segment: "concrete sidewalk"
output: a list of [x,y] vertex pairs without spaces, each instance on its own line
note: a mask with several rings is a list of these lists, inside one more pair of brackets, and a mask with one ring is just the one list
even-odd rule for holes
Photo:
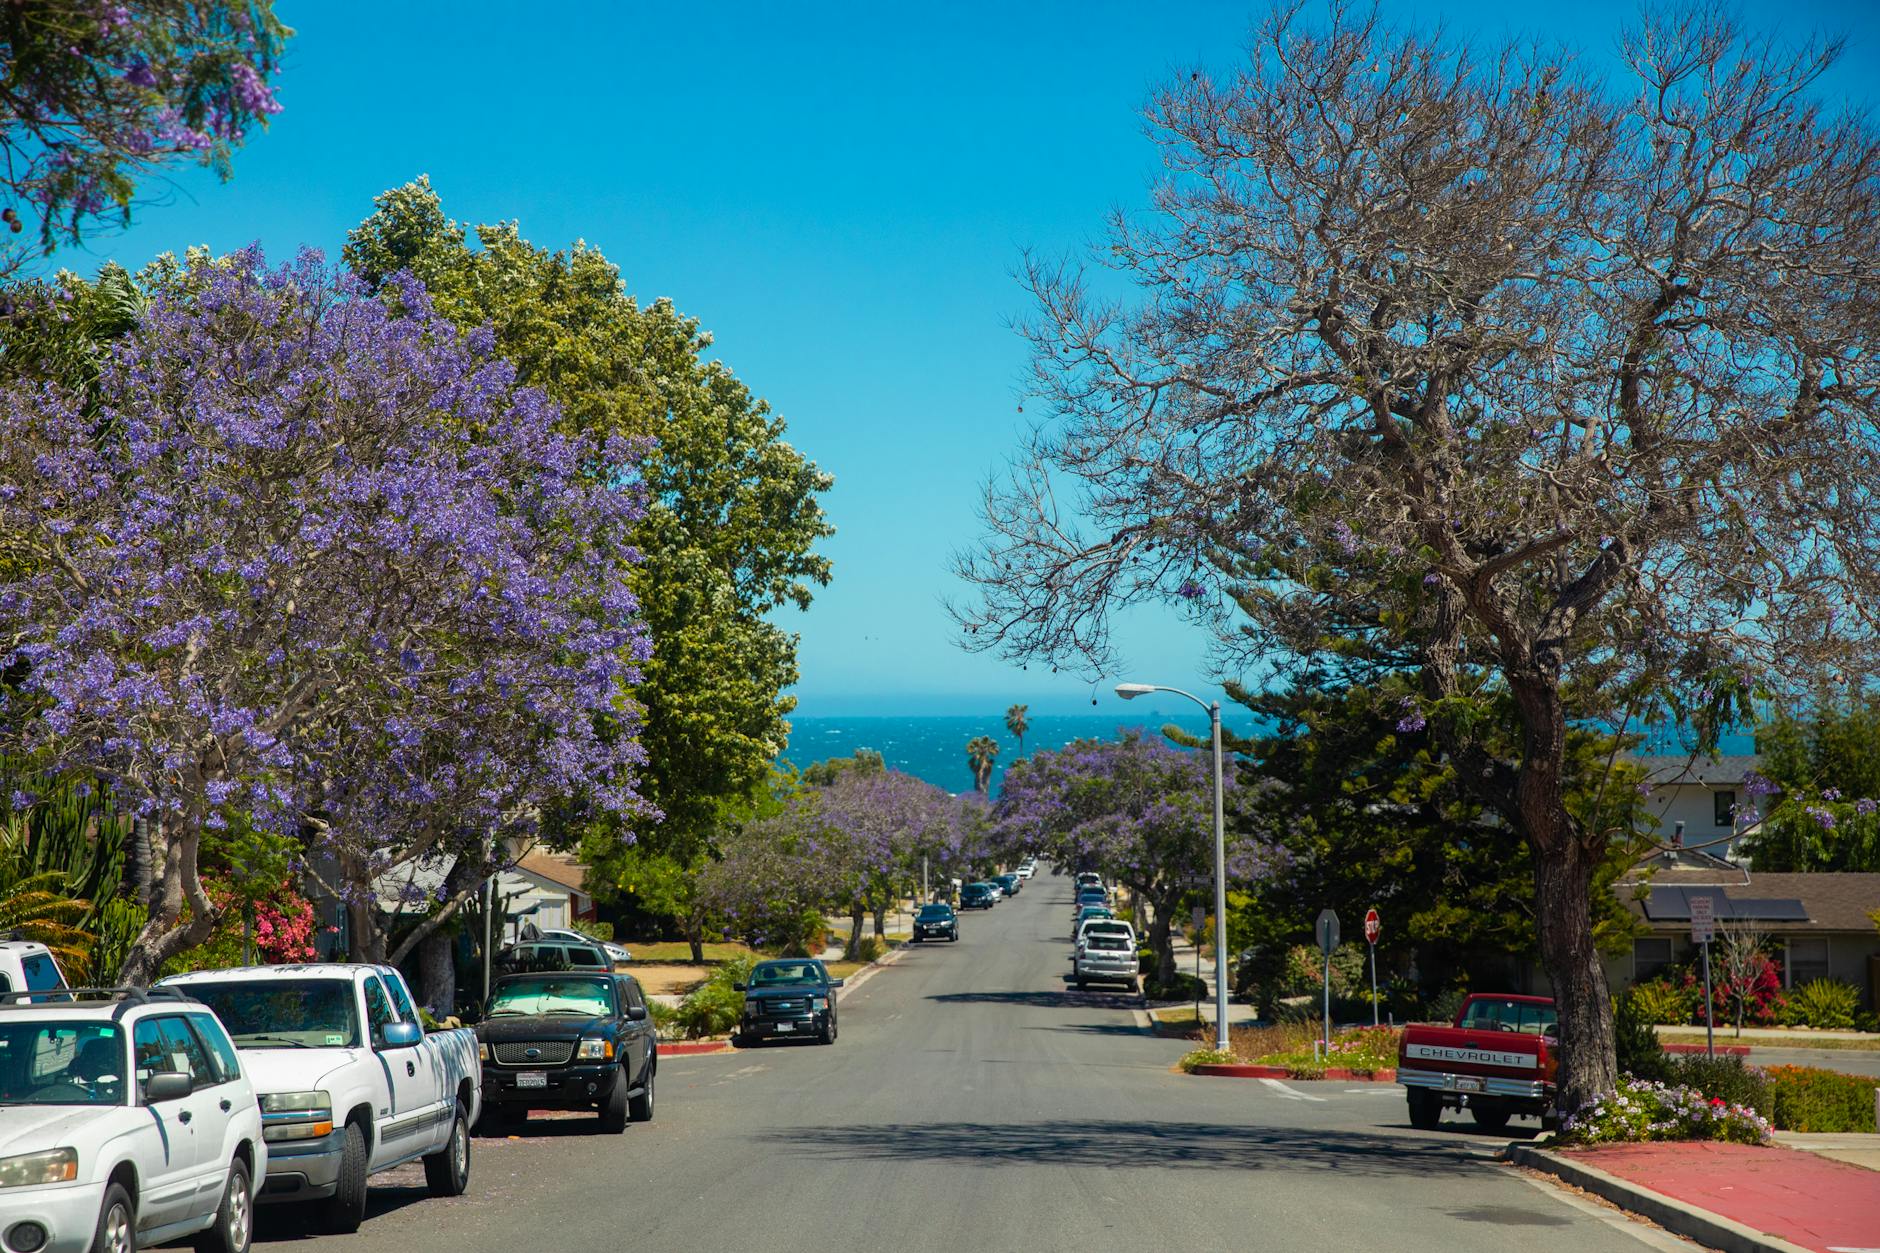
[[1880,1173],[1796,1148],[1699,1142],[1613,1145],[1587,1149],[1551,1150],[1512,1144],[1507,1153],[1513,1162],[1545,1171],[1705,1245],[1731,1253],[1833,1253],[1880,1248]]

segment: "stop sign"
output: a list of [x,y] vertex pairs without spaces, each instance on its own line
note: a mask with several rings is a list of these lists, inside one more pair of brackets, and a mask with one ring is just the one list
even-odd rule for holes
[[1378,911],[1374,908],[1369,908],[1364,919],[1364,934],[1368,943],[1375,945],[1379,938],[1381,931],[1381,921]]

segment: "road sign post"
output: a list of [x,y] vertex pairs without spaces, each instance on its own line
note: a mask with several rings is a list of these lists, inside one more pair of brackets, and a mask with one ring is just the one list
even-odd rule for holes
[[[1192,908],[1191,919],[1195,940],[1196,983],[1195,988],[1195,1014],[1197,1029],[1201,1026],[1200,1000],[1205,986],[1201,972],[1202,932],[1206,919],[1205,911],[1199,904]],[[1216,971],[1217,979],[1223,977],[1221,972]]]
[[1706,1016],[1706,1056],[1714,1059],[1714,999],[1708,947],[1714,937],[1714,897],[1709,895],[1694,895],[1688,897],[1690,909],[1692,942],[1701,947]]
[[1328,908],[1322,910],[1316,921],[1316,933],[1324,957],[1323,976],[1323,1033],[1322,1044],[1324,1054],[1329,1061],[1330,1031],[1331,1033],[1329,1004],[1330,988],[1330,957],[1339,945],[1340,927],[1338,917],[1334,911]]
[[1364,934],[1369,948],[1373,1021],[1374,1028],[1379,1025],[1379,1004],[1376,968],[1376,948],[1381,932],[1381,917],[1374,907],[1367,910],[1364,921]]

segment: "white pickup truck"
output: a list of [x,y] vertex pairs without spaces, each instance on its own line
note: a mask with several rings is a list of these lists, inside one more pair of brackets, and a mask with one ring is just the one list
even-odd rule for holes
[[355,1231],[364,1216],[369,1176],[422,1158],[430,1192],[440,1196],[459,1195],[467,1185],[470,1167],[470,1127],[481,1111],[481,1075],[475,1033],[468,1029],[425,1032],[401,975],[392,967],[349,964],[301,964],[194,972],[164,980],[214,1009],[239,1051],[260,1102],[268,1151],[266,1182],[257,1192],[262,1202],[323,1200],[328,1226],[337,1232]]

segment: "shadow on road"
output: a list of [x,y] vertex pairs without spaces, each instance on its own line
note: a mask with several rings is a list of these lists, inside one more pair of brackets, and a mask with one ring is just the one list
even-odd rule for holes
[[1014,1005],[1059,1009],[1076,1008],[1131,1009],[1141,1007],[1140,997],[1127,993],[1067,992],[1046,991],[973,991],[930,995],[925,999],[942,1004],[981,1004]]
[[1054,1166],[1228,1170],[1301,1169],[1381,1176],[1414,1175],[1466,1165],[1476,1160],[1464,1142],[1427,1141],[1386,1135],[1320,1129],[1239,1126],[1191,1122],[1132,1123],[1115,1121],[1061,1120],[998,1125],[970,1122],[779,1128],[760,1133],[786,1151],[840,1161],[902,1159],[994,1167],[1045,1162]]
[[[317,1203],[291,1203],[259,1206],[255,1209],[252,1239],[255,1244],[286,1242],[315,1238],[328,1233]],[[390,1186],[375,1182],[369,1191],[365,1219],[367,1225],[377,1218],[429,1198],[428,1189],[423,1186]]]

